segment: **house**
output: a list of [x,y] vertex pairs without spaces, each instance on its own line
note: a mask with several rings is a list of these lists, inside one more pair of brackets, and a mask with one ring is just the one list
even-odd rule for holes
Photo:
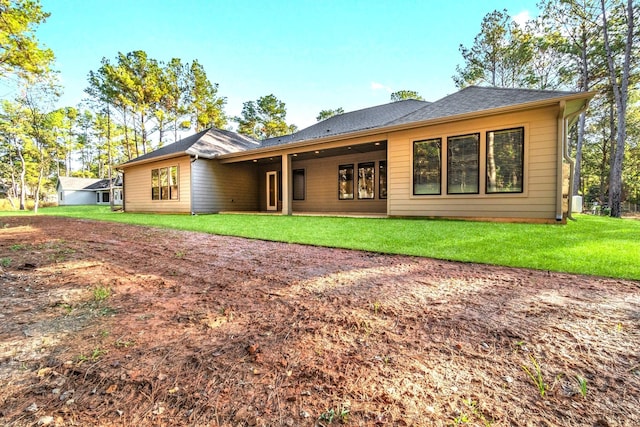
[[[58,205],[88,205],[92,204],[105,205],[110,204],[110,200],[109,179],[104,179],[69,177],[58,177],[58,182],[56,188],[58,201]],[[122,182],[120,176],[114,179],[113,185],[114,205],[122,205]]]
[[407,217],[417,216],[539,222],[563,222],[570,211],[569,199],[573,161],[568,155],[567,130],[595,93],[517,89],[470,86],[434,102],[406,100],[337,115],[292,134],[258,142],[230,131],[211,129],[196,134],[120,165],[124,178],[124,208],[130,212],[211,213],[226,211],[259,211],[283,213],[370,214]]

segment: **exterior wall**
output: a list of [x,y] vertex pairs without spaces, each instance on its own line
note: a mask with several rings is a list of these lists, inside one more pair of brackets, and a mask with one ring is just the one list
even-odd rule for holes
[[[386,150],[381,150],[373,152],[322,158],[292,161],[291,170],[305,169],[305,200],[294,200],[292,204],[293,212],[373,213],[378,214],[386,214],[387,199],[379,199],[379,178],[378,174],[379,160],[386,160]],[[375,199],[358,200],[356,193],[353,200],[338,200],[338,169],[340,165],[349,164],[354,164],[354,186],[357,192],[357,164],[367,162],[375,162]],[[278,157],[278,162],[260,166],[258,170],[259,178],[259,210],[266,210],[266,172],[271,171],[281,171],[281,164]],[[280,201],[283,196],[279,194]]]
[[[122,189],[118,187],[113,189],[114,200],[113,201],[115,206],[122,205]],[[103,201],[104,197],[103,194],[109,194],[109,190],[101,190],[96,192],[99,196],[99,202],[97,195],[95,201],[99,205],[111,205],[110,201]]]
[[[387,200],[379,198],[379,160],[386,160],[386,150],[376,151],[377,152],[362,153],[344,156],[305,160],[292,162],[292,170],[299,169],[305,169],[305,201],[294,200],[292,205],[294,212],[345,212],[386,214]],[[338,200],[338,170],[340,165],[349,164],[354,164],[354,192],[357,193],[357,170],[358,164],[367,162],[375,162],[375,186],[374,199],[359,200],[356,193],[353,200]]]
[[[388,214],[394,216],[418,216],[516,219],[521,218],[554,220],[556,207],[557,157],[557,107],[547,108],[432,126],[389,134],[388,142]],[[524,169],[523,192],[515,194],[485,194],[486,180],[486,131],[524,127]],[[479,185],[479,194],[446,195],[447,176],[446,143],[447,137],[480,132]],[[413,196],[413,142],[436,137],[443,138],[441,195]]]
[[192,175],[193,213],[210,213],[224,211],[253,211],[258,210],[258,182],[256,169],[251,164],[221,164],[216,160],[199,159],[191,163]]
[[[125,211],[130,212],[186,213],[191,213],[191,190],[190,175],[191,165],[189,156],[185,156],[176,158],[124,168],[125,178],[124,190],[125,204]],[[151,200],[151,170],[157,168],[170,166],[178,166],[179,185],[179,200]]]
[[[58,203],[60,206],[71,205],[96,205],[96,198],[95,191],[85,190],[66,190],[62,191],[58,188]],[[62,192],[62,199],[59,198]]]

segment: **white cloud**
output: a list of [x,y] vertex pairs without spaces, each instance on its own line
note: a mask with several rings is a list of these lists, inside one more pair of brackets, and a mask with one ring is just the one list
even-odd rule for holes
[[521,27],[524,27],[527,22],[527,21],[531,20],[531,15],[529,11],[528,10],[524,10],[513,16],[512,20]]
[[391,93],[393,92],[391,88],[384,85],[380,83],[376,82],[371,82],[371,89],[374,90],[383,90],[389,93]]

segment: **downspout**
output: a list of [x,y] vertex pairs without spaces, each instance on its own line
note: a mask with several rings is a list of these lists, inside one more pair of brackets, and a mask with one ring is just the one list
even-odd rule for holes
[[581,108],[575,112],[569,115],[564,119],[563,134],[563,158],[568,163],[570,168],[569,177],[568,211],[567,216],[568,219],[575,221],[572,215],[572,209],[574,188],[575,159],[571,158],[569,154],[568,131],[570,127],[574,124],[579,115],[586,111],[590,102],[587,100]]
[[[563,173],[562,160],[564,156],[565,133],[565,117],[566,103],[564,100],[559,102],[559,110],[557,118],[557,139],[558,143],[557,150],[557,167],[556,180],[557,178],[556,187],[556,221],[560,222],[563,220],[562,203],[562,193]],[[569,203],[569,213],[571,209],[571,207]]]

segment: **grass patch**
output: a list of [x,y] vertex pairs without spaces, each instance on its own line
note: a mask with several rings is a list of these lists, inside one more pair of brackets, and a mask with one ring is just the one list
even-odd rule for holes
[[[461,261],[640,280],[640,264],[637,257],[640,252],[640,221],[576,214],[577,221],[564,225],[500,223],[421,219],[320,217],[265,215],[198,215],[136,214],[109,211],[109,207],[95,206],[41,208],[40,214],[89,219],[244,237],[265,240],[362,250],[393,254],[403,254],[449,260]],[[16,214],[12,212],[0,215]]]

